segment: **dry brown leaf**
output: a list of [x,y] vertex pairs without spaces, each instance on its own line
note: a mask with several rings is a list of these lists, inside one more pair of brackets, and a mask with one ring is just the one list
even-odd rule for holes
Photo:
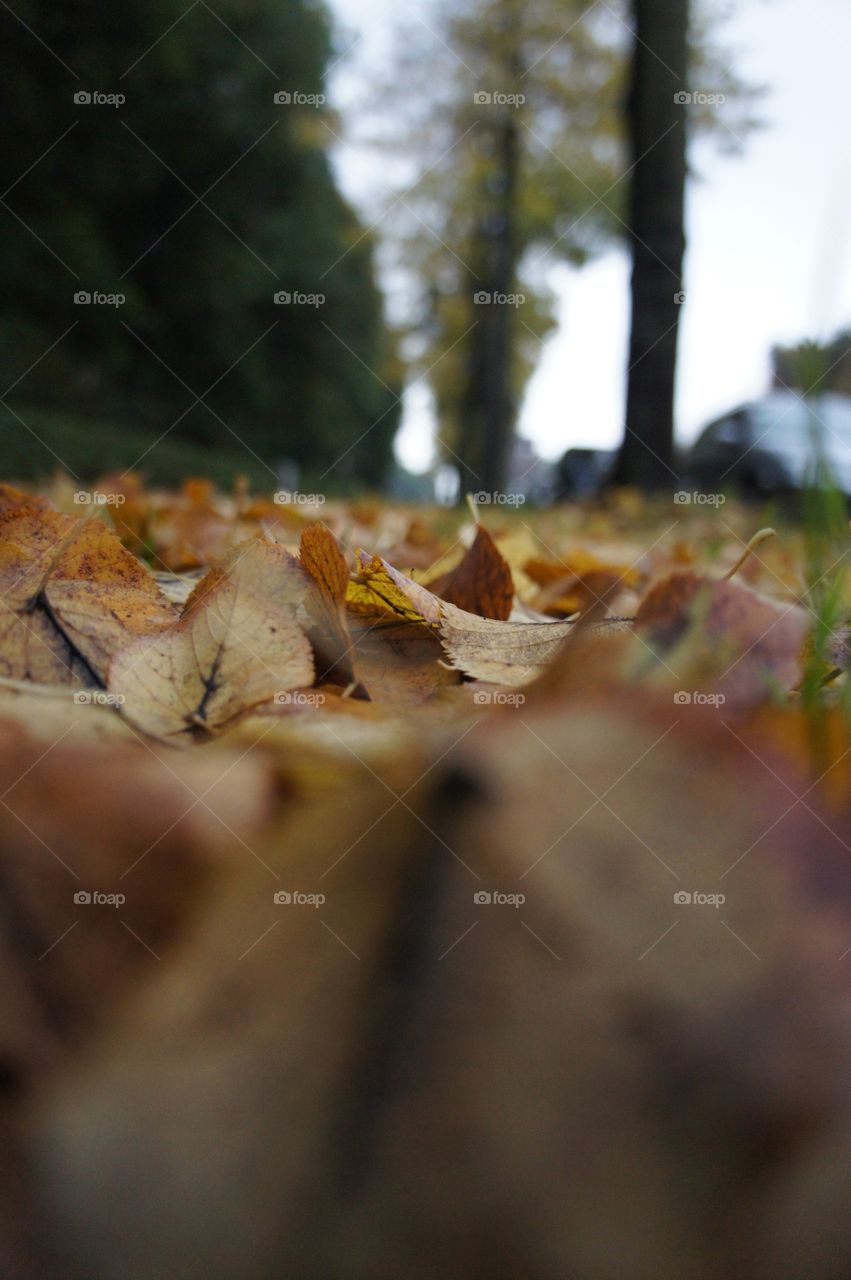
[[95,486],[98,492],[111,495],[120,495],[121,501],[108,504],[107,510],[115,530],[122,542],[133,554],[142,557],[149,553],[151,541],[150,528],[151,504],[150,497],[145,491],[141,476],[134,471],[121,473],[115,472],[99,478]]
[[277,794],[268,760],[219,751],[163,760],[131,737],[105,745],[91,743],[81,722],[70,726],[46,748],[43,739],[0,717],[0,786],[6,799],[0,810],[0,949],[1,965],[0,1075],[27,1086],[63,1050],[70,1050],[88,1027],[108,1020],[114,1000],[133,975],[157,963],[202,905],[203,890],[215,871],[229,864],[245,871],[246,850],[274,809]]
[[300,542],[300,561],[312,580],[313,586],[306,596],[305,606],[313,624],[310,637],[319,658],[321,679],[336,679],[346,685],[355,685],[354,695],[368,697],[354,670],[352,639],[349,630],[345,603],[350,574],[343,552],[333,533],[323,525],[312,525],[303,530]]
[[283,548],[259,536],[236,549],[204,577],[189,598],[179,622],[169,630],[127,647],[112,664],[109,675],[109,690],[124,699],[126,716],[148,733],[181,744],[220,730],[246,711],[292,689],[311,684],[315,675],[310,644],[295,615],[310,582],[301,567]]
[[47,684],[89,684],[103,682],[109,659],[133,638],[171,626],[176,616],[144,566],[123,547],[116,535],[97,519],[82,521],[39,507],[15,507],[0,517],[0,674],[13,679],[28,679]]
[[303,530],[300,542],[300,554],[303,565],[322,591],[323,597],[338,606],[344,605],[350,573],[343,552],[334,534],[324,525],[314,525]]
[[540,591],[534,600],[535,607],[546,614],[558,617],[568,616],[586,609],[597,601],[609,596],[622,583],[622,576],[616,570],[592,570],[582,575],[571,574],[554,580]]
[[[802,698],[794,697],[807,612],[699,573],[668,576],[645,597],[636,634],[605,612],[635,612],[616,590],[623,565],[637,563],[628,588],[694,560],[719,573],[751,539],[752,513],[734,506],[678,520],[677,546],[669,506],[630,499],[538,512],[459,553],[458,513],[330,501],[300,549],[238,540],[287,518],[289,539],[309,523],[306,513],[191,481],[178,496],[108,476],[100,487],[127,497],[123,534],[140,549],[154,526],[160,550],[177,562],[228,548],[228,560],[201,580],[160,574],[164,591],[186,611],[165,609],[142,565],[115,555],[104,531],[74,523],[71,482],[57,478],[49,491],[68,519],[0,485],[0,580],[18,609],[9,645],[47,640],[46,665],[66,655],[76,680],[107,664],[129,714],[78,705],[74,688],[0,678],[0,1187],[15,1175],[3,1126],[16,1087],[33,1088],[19,1112],[22,1136],[39,1102],[50,1117],[33,1149],[40,1182],[28,1204],[0,1204],[0,1272],[32,1280],[55,1272],[19,1264],[17,1219],[24,1216],[84,1274],[258,1280],[282,1274],[349,1280],[353,1267],[374,1280],[451,1272],[451,1278],[698,1275],[701,1280],[834,1280],[851,1272],[847,1211],[851,1142],[846,960],[851,929],[851,762],[846,679],[810,698],[815,652]],[[792,526],[740,569],[764,586],[804,599],[804,536]],[[230,744],[177,756],[136,727],[182,745],[234,726]],[[129,893],[121,907],[73,903],[74,871],[88,888]],[[335,536],[371,546],[354,582]],[[828,643],[825,668],[848,665],[847,630]],[[547,622],[532,606],[584,610],[578,622]],[[275,889],[322,894],[323,903],[275,902]],[[506,560],[520,597],[509,616],[503,601]],[[391,566],[430,566],[427,588]],[[351,698],[355,670],[374,700]],[[321,662],[311,687],[310,639]]]
[[572,549],[559,559],[554,558],[532,557],[523,566],[525,574],[540,586],[547,586],[561,579],[569,576],[581,578],[590,573],[601,571],[613,572],[628,585],[635,585],[640,576],[637,570],[628,564],[613,563],[594,553],[578,547]]
[[[540,675],[556,655],[574,627],[573,622],[509,622],[479,617],[442,600],[377,557],[370,558],[363,556],[361,576],[353,588],[364,593],[358,599],[363,609],[371,596],[377,613],[381,609],[409,622],[424,622],[436,628],[445,652],[453,667],[475,679],[510,686],[522,685]],[[617,626],[602,622],[598,626],[602,633],[616,630]]]
[[715,689],[732,707],[754,703],[796,687],[802,675],[802,654],[812,620],[807,611],[796,603],[775,601],[734,580],[717,579],[691,571],[677,571],[653,585],[640,604],[635,621],[636,634],[661,655],[670,673],[681,682],[693,677],[695,689]]
[[58,620],[64,632],[94,670],[102,678],[113,655],[136,637],[157,632],[173,625],[176,616],[172,606],[165,600],[145,566],[123,547],[115,534],[97,519],[89,519],[70,540],[50,575],[45,591],[47,605]]
[[212,484],[206,480],[191,478],[186,480],[179,495],[160,503],[150,516],[149,531],[159,566],[175,571],[205,567],[221,559],[241,540],[233,519],[221,510]]
[[514,592],[511,570],[485,527],[477,524],[473,543],[453,570],[427,582],[428,588],[444,600],[467,612],[483,617],[506,621],[511,614]]
[[[317,904],[275,906],[268,891],[236,886],[189,937],[179,963],[166,964],[43,1109],[37,1145],[48,1221],[73,1224],[79,1256],[91,1274],[121,1275],[129,1237],[139,1278],[169,1276],[178,1257],[186,1280],[261,1280],[287,1274],[350,1280],[353,1256],[370,1280],[437,1275],[645,1280],[687,1274],[701,1280],[840,1277],[851,1267],[847,1220],[851,1126],[847,973],[836,959],[847,944],[847,919],[829,918],[784,873],[786,847],[807,846],[816,862],[837,842],[815,815],[788,804],[801,779],[769,771],[715,724],[623,688],[617,698],[560,705],[474,728],[460,746],[453,735],[404,806],[391,806],[380,779],[364,779],[356,795],[286,826],[269,845],[286,890],[323,896]],[[185,1186],[192,1186],[194,1213],[185,1212]]]
[[545,623],[499,622],[459,611],[446,614],[440,628],[441,641],[452,665],[474,679],[512,686],[523,685],[540,675],[557,654],[565,640],[571,635],[574,624],[566,621]]
[[378,626],[354,615],[352,622],[352,630],[358,667],[373,699],[405,708],[424,703],[447,688],[459,684],[460,672],[448,669],[440,640],[431,628],[404,623],[382,622]]
[[3,483],[0,487],[0,516],[8,511],[24,507],[28,507],[32,509],[51,510],[51,504],[45,498],[23,492],[10,485]]

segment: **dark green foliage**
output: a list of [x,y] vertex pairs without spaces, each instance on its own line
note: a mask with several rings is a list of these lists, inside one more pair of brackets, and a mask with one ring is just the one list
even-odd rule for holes
[[[32,406],[75,421],[116,422],[153,440],[161,433],[228,456],[273,482],[276,461],[289,457],[330,483],[350,478],[381,482],[397,420],[393,356],[373,275],[372,243],[335,187],[327,152],[332,136],[321,106],[274,103],[275,92],[321,96],[332,44],[325,10],[302,0],[199,0],[188,12],[182,0],[134,0],[119,6],[22,1],[15,10],[31,32],[0,8],[0,73],[7,94],[0,154],[5,196],[0,319],[0,395],[25,419]],[[98,431],[103,450],[89,461],[93,472],[123,460],[128,450]],[[74,305],[79,290],[124,295],[123,306]],[[14,434],[16,460],[28,435],[8,411],[2,411],[2,441]],[[80,91],[126,95],[122,106],[74,103]],[[322,305],[274,304],[277,291],[325,296]],[[45,471],[56,461],[32,439],[29,471]]]
[[775,386],[790,388],[807,393],[814,388],[821,392],[830,391],[851,395],[851,330],[844,329],[828,342],[822,343],[812,340],[806,340],[794,346],[788,347],[777,346],[772,349],[772,361]]

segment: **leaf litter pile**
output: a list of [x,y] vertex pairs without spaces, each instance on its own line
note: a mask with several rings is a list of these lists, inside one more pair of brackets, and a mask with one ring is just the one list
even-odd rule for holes
[[850,539],[845,518],[763,531],[746,508],[666,510],[624,493],[599,506],[528,512],[478,506],[465,515],[372,502],[283,505],[190,480],[179,494],[146,490],[133,476],[101,482],[111,501],[80,507],[64,479],[35,494],[0,485],[0,1079],[3,1129],[0,1264],[3,1276],[70,1280],[508,1278],[760,1280],[851,1275],[847,1205],[851,1179],[851,699],[847,686]]

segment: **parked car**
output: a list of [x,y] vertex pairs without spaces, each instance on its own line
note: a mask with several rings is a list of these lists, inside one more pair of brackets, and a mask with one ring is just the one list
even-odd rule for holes
[[777,391],[759,400],[743,405],[706,426],[684,458],[684,475],[704,492],[735,489],[754,496],[799,492],[816,478],[820,460],[828,467],[836,484],[847,494],[851,494],[851,397],[828,392],[805,401],[791,392]]
[[566,451],[557,464],[557,501],[596,496],[607,482],[615,462],[617,454],[616,450],[585,448],[576,447]]

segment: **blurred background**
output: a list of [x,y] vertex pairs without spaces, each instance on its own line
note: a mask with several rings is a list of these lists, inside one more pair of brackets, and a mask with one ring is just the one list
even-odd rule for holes
[[[449,501],[465,490],[520,492],[543,501],[592,490],[606,478],[670,491],[689,468],[688,447],[703,427],[765,397],[784,421],[803,395],[831,438],[846,438],[843,414],[818,410],[817,396],[851,394],[851,139],[843,127],[851,12],[845,0],[568,0],[340,1],[327,5],[301,0],[127,0],[118,12],[84,0],[16,0],[0,9],[6,128],[0,138],[2,197],[0,471],[25,480],[62,468],[78,478],[131,468],[153,483],[175,483],[194,473],[228,484],[241,474],[259,489],[298,485],[320,491],[388,490],[398,496]],[[705,483],[721,485],[731,469],[712,462]]]

